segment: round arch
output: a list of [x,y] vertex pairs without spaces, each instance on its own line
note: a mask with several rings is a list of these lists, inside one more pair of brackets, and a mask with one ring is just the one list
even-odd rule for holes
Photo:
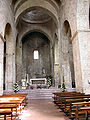
[[14,48],[13,33],[12,28],[10,23],[7,23],[5,27],[4,33],[4,37],[6,41],[5,43],[4,41],[4,82],[5,86],[4,84],[6,90],[7,89],[12,89],[13,83],[14,82],[13,79],[14,79],[13,76],[14,71],[13,68],[13,62]]
[[37,29],[33,29],[29,30],[31,29],[27,30],[25,33],[24,32],[20,38],[19,44],[20,42],[21,44],[22,39],[29,33],[34,32],[39,32],[44,34],[50,41],[51,43],[52,41],[52,39],[50,35],[47,35],[49,34],[44,31],[40,29],[35,28]]
[[7,70],[6,71],[7,67],[7,52],[8,54],[7,49],[9,41],[10,43],[9,39],[10,41],[9,37],[11,33],[11,27],[10,23],[7,23],[5,27],[4,34],[4,38],[6,41],[4,43],[4,57],[3,62],[4,60],[3,64],[4,68],[3,66],[4,70],[3,69],[4,73],[2,74],[4,74],[3,83],[3,89],[5,90],[7,85],[6,84],[6,78],[7,74],[6,76]]
[[11,31],[11,26],[8,22],[5,27],[4,37],[5,35],[9,35]]
[[68,20],[65,20],[63,24],[63,29],[66,34],[69,32],[71,32],[69,34],[71,38],[72,36],[72,29],[70,24]]
[[21,17],[27,12],[35,8],[37,8],[42,9],[40,8],[44,9],[45,12],[50,16],[51,16],[56,24],[57,26],[59,22],[58,21],[58,14],[55,8],[49,3],[48,3],[45,1],[39,0],[41,1],[34,1],[30,0],[32,1],[28,0],[22,4],[17,10],[15,14],[16,26],[18,22]]
[[[25,76],[25,72],[27,72],[27,75],[28,73],[30,77],[29,70],[31,70],[30,63],[33,67],[32,60],[29,62],[28,63],[28,64],[29,65],[23,64],[28,62],[25,62],[25,58],[24,57],[25,51],[27,53],[26,56],[29,52],[29,55],[32,55],[30,56],[32,57],[28,57],[27,61],[29,58],[32,59],[33,59],[33,52],[32,51],[37,48],[33,47],[28,47],[30,48],[26,47],[27,44],[28,46],[30,42],[31,44],[33,42],[34,45],[36,43],[32,41],[32,38],[29,42],[29,39],[31,38],[28,37],[25,38],[25,36],[29,35],[27,34],[32,34],[36,32],[37,33],[43,34],[45,34],[43,35],[47,37],[42,37],[41,36],[40,41],[44,40],[44,41],[47,45],[46,47],[46,45],[43,47],[40,46],[39,49],[37,49],[41,55],[40,54],[40,59],[39,60],[41,61],[41,57],[43,60],[42,55],[42,53],[46,53],[45,54],[45,56],[49,56],[44,58],[48,59],[46,60],[50,62],[50,64],[48,65],[48,69],[51,69],[50,66],[49,66],[51,63],[51,58],[50,60],[51,57],[49,53],[50,51],[50,40],[48,36],[42,31],[42,32],[38,30],[34,29],[34,30],[29,31],[25,33],[22,37],[20,43],[21,41],[21,48],[17,43],[17,52],[16,50],[17,54],[17,58],[16,56],[17,61],[16,65],[17,63],[17,72],[16,71],[17,76],[17,80],[18,84],[22,85],[21,84],[20,78],[21,77],[24,77]],[[41,71],[45,68],[43,68],[42,67],[45,62],[43,63],[42,63],[41,68],[43,69],[39,70]],[[18,75],[18,69],[20,73],[21,74],[23,75],[20,75],[20,77]],[[34,38],[33,40],[36,40],[38,39],[38,36],[36,36],[36,39]],[[26,42],[22,40],[28,40]],[[49,74],[47,71],[46,74]],[[31,51],[28,52],[29,49]],[[47,49],[48,53],[46,51]],[[37,64],[41,63],[41,62],[40,62]],[[25,69],[23,69],[24,66]],[[50,72],[52,71],[50,70],[49,70]],[[32,76],[34,74],[33,72]],[[40,45],[42,42],[39,44]],[[35,34],[37,35],[39,34]],[[26,43],[28,42],[28,44]],[[41,51],[42,48],[42,52]],[[19,53],[20,51],[20,55]],[[46,66],[45,67],[46,69]],[[40,73],[41,75],[41,72]]]
[[75,82],[74,67],[73,52],[73,48],[72,41],[71,36],[72,38],[72,33],[70,25],[68,21],[69,20],[65,20],[63,26],[63,36],[62,41],[63,39],[62,44],[62,50],[63,58],[62,71],[64,71],[65,75],[64,76],[66,87],[70,86],[68,87],[72,88],[70,87],[75,87]]

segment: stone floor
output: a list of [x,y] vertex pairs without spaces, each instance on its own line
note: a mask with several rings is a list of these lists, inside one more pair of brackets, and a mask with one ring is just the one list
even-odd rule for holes
[[22,115],[20,116],[20,120],[69,120],[65,115],[60,109],[56,109],[59,108],[53,103],[51,99],[49,100],[28,100],[28,104],[27,105],[23,111]]

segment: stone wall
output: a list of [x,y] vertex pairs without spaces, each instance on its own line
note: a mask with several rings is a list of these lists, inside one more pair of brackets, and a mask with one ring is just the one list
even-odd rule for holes
[[[18,29],[18,31],[20,31],[18,35],[17,41],[16,52],[16,64],[17,68],[16,66],[17,71],[16,73],[17,81],[20,81],[21,81],[22,77],[22,69],[25,69],[23,68],[22,67],[22,58],[23,60],[22,55],[22,47],[23,49],[22,43],[22,39],[28,34],[32,32],[39,32],[43,34],[49,39],[50,43],[50,48],[52,49],[54,45],[54,41],[55,41],[54,37],[56,30],[56,26],[52,19],[51,20],[43,24],[33,24],[27,23],[23,21],[19,21],[19,23],[17,27]],[[50,72],[48,70],[49,75],[52,73],[53,74],[54,69],[52,65],[51,69],[52,68]],[[52,63],[53,65],[53,61],[52,59]],[[50,52],[49,52],[50,54],[52,53]],[[52,58],[53,60],[53,55]],[[18,83],[21,84],[20,82]]]
[[[87,0],[79,0],[77,3],[77,32],[78,30],[77,38],[79,49],[78,48],[79,52],[79,59],[80,57],[79,61],[80,61],[77,67],[78,67],[79,65],[81,70],[79,75],[77,76],[81,78],[77,78],[79,79],[77,82],[78,86],[77,84],[77,91],[79,91],[87,93],[90,91],[89,86],[88,79],[90,78],[90,74],[89,74],[90,72],[89,67],[90,69],[89,65],[90,65],[89,59],[90,53],[89,54],[90,49],[88,45],[90,37],[89,34],[90,34],[89,27],[89,1]],[[81,87],[79,86],[82,85]]]
[[[37,1],[29,0],[25,1],[25,0],[17,2],[15,6],[14,12],[13,11],[11,4],[11,0],[10,1],[4,0],[0,0],[0,33],[3,38],[6,36],[6,46],[7,44],[6,51],[6,77],[5,75],[6,81],[5,80],[6,85],[6,89],[12,89],[13,85],[15,81],[15,69],[16,71],[15,64],[15,53],[16,55],[17,76],[19,78],[19,82],[21,80],[22,72],[22,44],[21,40],[26,34],[30,32],[37,31],[42,33],[45,34],[50,41],[50,53],[52,61],[51,65],[52,71],[51,69],[51,73],[55,75],[56,82],[56,84],[59,84],[59,80],[62,83],[62,73],[63,65],[65,65],[66,66],[64,71],[65,73],[65,82],[67,87],[71,87],[71,79],[69,79],[70,74],[70,67],[67,60],[68,56],[68,51],[69,45],[67,40],[67,36],[65,36],[63,28],[64,28],[64,22],[68,20],[69,26],[70,24],[71,35],[70,39],[72,39],[72,50],[73,54],[74,70],[75,74],[76,90],[82,92],[89,93],[90,89],[89,78],[90,80],[90,59],[90,48],[88,43],[89,43],[90,36],[89,23],[89,14],[90,0],[62,0],[59,5],[54,1],[53,3],[53,0],[41,0]],[[23,22],[22,17],[27,10],[32,10],[32,8],[34,8],[36,4],[39,9],[43,9],[51,18],[51,20],[46,23],[42,24],[32,24]],[[0,84],[0,88],[1,94],[3,93],[3,80],[4,78],[2,77],[4,73],[3,70],[3,59],[4,55],[3,51],[4,47],[4,42],[3,44],[2,39],[0,39],[0,52],[1,50],[0,57],[0,69],[3,71],[0,71],[0,81],[2,84]],[[59,54],[55,53],[58,57],[57,57],[59,61],[58,60],[59,67],[58,68],[54,66],[55,61],[54,60],[54,55],[55,33],[57,34],[58,44],[58,48],[60,49],[57,49],[58,53]],[[9,35],[5,34],[5,31],[7,23],[11,26],[11,31]],[[16,22],[18,36],[16,33],[16,28],[14,22]],[[63,54],[63,53],[67,51],[67,54]],[[14,13],[15,11],[15,20],[13,12]],[[16,54],[15,51],[15,47],[16,49]],[[16,40],[17,37],[17,42]],[[54,73],[55,70],[55,74]]]
[[[7,46],[11,47],[9,46],[13,47],[9,49],[13,50],[12,51],[12,55],[11,52],[8,57],[7,55],[7,72],[6,76],[7,78],[7,82],[9,83],[6,83],[6,89],[10,89],[8,88],[12,89],[13,83],[15,80],[15,48],[16,32],[14,23],[14,19],[13,14],[11,8],[11,4],[9,0],[9,2],[6,0],[0,0],[0,32],[3,38],[4,38],[5,34],[5,30],[7,23],[9,23],[11,27],[12,32],[11,33],[9,37],[10,38],[5,40],[9,40],[7,41],[7,44],[10,39],[11,42],[12,40],[11,45],[10,44]],[[4,43],[1,43],[0,41],[0,50],[1,52],[4,48],[2,47],[4,47]],[[3,79],[5,78],[1,77],[2,75],[3,77],[3,73],[4,72],[0,73],[1,76],[0,77],[0,82],[3,83]],[[0,89],[1,89],[0,91],[2,95],[3,92],[3,84],[0,84]],[[0,66],[2,70],[3,72],[3,59],[1,59],[1,63],[0,61],[1,65]],[[3,52],[0,58],[2,58],[3,58],[4,54]],[[8,74],[9,75],[9,79],[7,75]],[[12,74],[9,74],[10,73],[12,72]],[[10,72],[9,70],[10,68]],[[9,81],[10,79],[10,83]]]
[[[77,15],[76,11],[77,5],[77,1],[72,0],[68,1],[67,0],[63,0],[61,3],[60,12],[60,41],[61,45],[59,49],[61,52],[60,51],[61,64],[60,62],[61,66],[61,75],[60,73],[61,77],[61,85],[63,81],[62,77],[63,75],[62,71],[64,70],[64,76],[66,87],[70,87],[71,89],[72,85],[71,74],[70,67],[69,56],[71,59],[70,55],[69,50],[70,49],[69,42],[70,40],[68,39],[71,39],[69,34],[68,36],[68,28],[67,30],[64,28],[65,26],[64,22],[67,21],[70,27],[69,28],[71,32],[71,37],[73,36],[76,31],[77,27],[77,21],[76,17]],[[73,42],[72,44],[72,50],[73,48]]]
[[[89,87],[88,80],[90,76],[89,75],[90,71],[89,73],[89,57],[87,57],[90,53],[87,51],[90,51],[90,47],[89,49],[87,43],[89,40],[89,29],[88,31],[89,25],[89,1],[87,0],[80,0],[76,1],[72,0],[68,1],[67,0],[63,0],[62,3],[60,10],[60,19],[61,33],[60,31],[61,35],[61,40],[63,40],[63,33],[62,35],[63,28],[63,24],[66,19],[69,22],[71,30],[72,40],[73,53],[74,67],[75,77],[76,87],[77,91],[84,92],[86,93],[90,91],[89,89],[88,89]],[[87,55],[86,58],[84,53],[88,54]],[[87,64],[87,67],[84,66]],[[62,53],[62,57],[63,59],[63,55]],[[87,70],[87,74],[85,73]],[[85,86],[88,86],[88,88],[87,87]],[[63,41],[61,42],[63,43]],[[63,46],[63,44],[61,45]],[[81,31],[83,32],[80,32]]]
[[[41,33],[33,32],[31,36],[29,38],[25,37],[24,40],[26,40],[22,43],[22,47],[23,51],[22,50],[23,55],[21,56],[23,56],[23,60],[21,61],[23,61],[22,65],[23,65],[25,69],[26,67],[26,71],[22,71],[27,74],[28,74],[30,78],[44,77],[49,76],[51,75],[51,71],[50,68],[51,70],[50,66],[51,68],[50,55],[50,43],[48,39],[43,38],[39,37],[41,36]],[[38,50],[39,56],[39,58],[38,59],[34,59],[34,50]],[[25,74],[24,75],[25,77]]]
[[80,79],[82,79],[81,83],[79,81],[77,82],[81,84],[82,83],[82,87],[81,85],[83,92],[88,93],[90,93],[90,81],[89,83],[90,79],[90,47],[89,43],[90,35],[90,30],[88,31],[79,31],[78,36],[80,48],[80,54],[81,66],[81,70],[82,78]]

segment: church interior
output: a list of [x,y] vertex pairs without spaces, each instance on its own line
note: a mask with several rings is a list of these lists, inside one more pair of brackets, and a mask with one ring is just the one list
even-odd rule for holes
[[72,119],[77,120],[88,120],[90,116],[90,0],[0,0],[0,120],[68,120]]

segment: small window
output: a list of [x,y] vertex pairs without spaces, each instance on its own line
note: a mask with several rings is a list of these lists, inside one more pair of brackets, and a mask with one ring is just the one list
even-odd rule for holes
[[34,59],[39,59],[39,54],[38,50],[34,50]]

